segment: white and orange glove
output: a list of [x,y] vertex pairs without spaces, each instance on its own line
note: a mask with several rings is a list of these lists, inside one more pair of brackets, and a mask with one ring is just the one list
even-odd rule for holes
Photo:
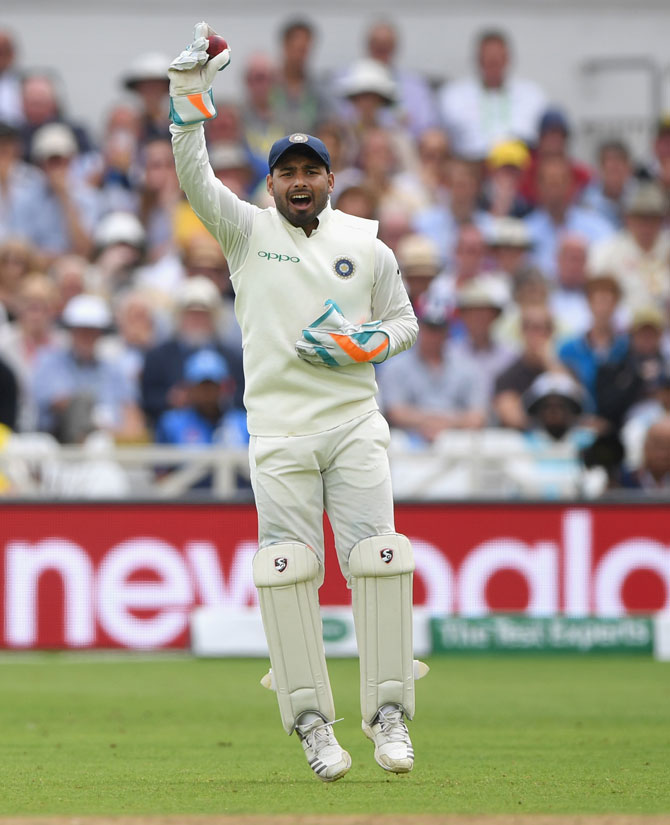
[[334,301],[330,300],[325,301],[326,311],[307,328],[303,329],[303,336],[295,345],[297,354],[304,360],[314,364],[338,367],[367,362],[380,363],[389,356],[389,335],[381,327],[382,321],[374,321],[356,325],[350,322],[344,317]]
[[213,103],[212,84],[216,73],[226,67],[230,62],[230,49],[226,48],[211,59],[207,53],[208,37],[217,33],[204,21],[195,25],[193,42],[171,63],[168,72],[170,83],[170,115],[172,122],[178,125],[187,125],[213,119],[217,113]]

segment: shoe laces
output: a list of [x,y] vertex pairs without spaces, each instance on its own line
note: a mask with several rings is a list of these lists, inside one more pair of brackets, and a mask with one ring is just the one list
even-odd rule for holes
[[391,710],[379,710],[377,720],[380,725],[382,732],[390,742],[406,742],[408,735],[407,728],[403,720],[403,712],[399,707]]
[[329,722],[324,722],[308,728],[303,732],[300,725],[296,727],[302,739],[306,740],[309,747],[316,751],[323,747],[337,744],[332,729],[332,725],[344,719],[342,718]]

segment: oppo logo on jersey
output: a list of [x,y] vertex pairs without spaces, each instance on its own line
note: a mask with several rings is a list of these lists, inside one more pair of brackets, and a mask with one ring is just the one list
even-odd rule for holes
[[260,250],[257,254],[260,257],[267,260],[271,260],[279,262],[285,262],[289,261],[295,263],[300,262],[300,258],[296,256],[288,256],[288,255]]

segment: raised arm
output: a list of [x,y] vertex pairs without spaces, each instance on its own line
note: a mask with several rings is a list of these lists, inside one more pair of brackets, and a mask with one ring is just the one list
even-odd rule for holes
[[204,21],[195,26],[193,42],[173,61],[168,71],[170,82],[170,105],[172,144],[179,181],[194,211],[221,245],[232,269],[236,269],[246,253],[246,243],[258,208],[240,199],[216,178],[210,165],[205,142],[203,123],[217,116],[211,86],[217,73],[230,63],[230,49],[226,49],[210,59],[207,53],[207,37],[217,34]]

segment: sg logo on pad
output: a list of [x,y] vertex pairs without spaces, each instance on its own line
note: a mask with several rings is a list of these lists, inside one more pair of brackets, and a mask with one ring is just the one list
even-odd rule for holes
[[389,564],[393,558],[393,549],[389,548],[385,548],[380,551],[380,555],[382,560],[385,564]]
[[277,572],[282,573],[285,571],[288,565],[288,561],[286,557],[278,557],[274,559],[274,565]]

